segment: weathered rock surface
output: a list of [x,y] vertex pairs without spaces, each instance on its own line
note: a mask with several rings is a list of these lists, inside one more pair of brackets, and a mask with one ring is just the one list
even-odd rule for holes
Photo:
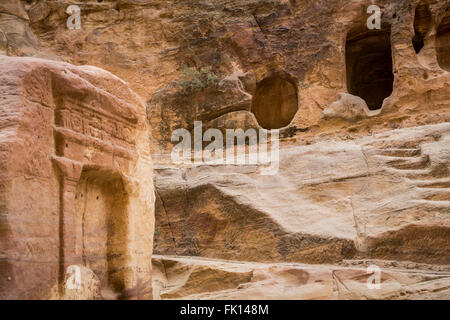
[[30,23],[28,15],[24,8],[23,3],[19,0],[10,0],[0,2],[0,54],[5,54],[13,56],[31,56],[39,54],[39,43],[37,38],[34,34],[30,27]]
[[[381,30],[366,29],[368,0],[200,0],[133,0],[81,2],[81,30],[66,29],[68,0],[14,0],[0,3],[0,82],[3,125],[0,134],[0,191],[2,210],[0,218],[0,298],[20,297],[27,298],[62,297],[64,270],[69,265],[87,265],[98,277],[103,298],[150,298],[150,271],[153,189],[148,152],[156,162],[156,218],[155,251],[163,256],[155,257],[155,296],[163,298],[448,298],[448,274],[438,273],[450,265],[449,236],[450,0],[377,0],[382,12]],[[261,166],[173,165],[170,158],[172,130],[182,128],[192,131],[195,120],[202,121],[204,129],[280,128],[280,169],[276,176],[260,176]],[[365,268],[345,266],[347,259],[374,259],[385,268],[382,290],[367,292]],[[7,58],[2,55],[43,57],[73,64],[24,58]],[[390,261],[409,270],[391,269]],[[171,276],[162,275],[161,263]],[[179,258],[166,255],[192,256]]]
[[392,131],[357,140],[345,141],[333,140],[302,147],[287,147],[280,151],[280,167],[277,176],[261,176],[256,166],[213,166],[203,165],[183,169],[166,166],[156,167],[155,185],[157,190],[155,252],[160,254],[204,256],[214,258],[267,262],[289,261],[311,263],[330,263],[359,256],[386,259],[410,260],[418,262],[448,264],[450,260],[450,217],[449,165],[450,161],[450,127],[447,123]]
[[107,287],[119,293],[133,288],[139,281],[151,288],[151,266],[154,194],[152,179],[152,166],[148,150],[148,128],[141,110],[139,99],[122,80],[99,68],[86,66],[81,67],[32,58],[19,58],[0,56],[0,104],[1,114],[0,147],[1,185],[0,254],[0,299],[16,298],[27,299],[55,297],[55,290],[60,297],[65,296],[63,282],[66,268],[71,265],[85,265],[94,271],[103,289]]
[[[40,0],[36,1],[23,1],[26,15],[22,9],[18,11],[29,25],[41,48],[40,54],[76,64],[91,64],[110,71],[128,82],[133,90],[147,101],[147,113],[152,126],[152,152],[160,154],[171,150],[171,130],[180,127],[191,128],[193,120],[210,121],[225,114],[239,110],[270,116],[270,112],[262,111],[248,100],[264,88],[267,104],[291,111],[289,93],[278,100],[276,84],[280,78],[289,79],[297,91],[297,112],[286,111],[280,124],[286,125],[294,132],[298,129],[305,129],[301,138],[310,139],[318,135],[344,135],[350,128],[354,134],[364,136],[368,132],[448,121],[448,48],[449,0],[425,0],[377,1],[382,11],[382,30],[368,32],[366,25],[369,0],[349,1],[342,0],[324,1],[251,0],[155,1],[94,1],[81,4],[81,30],[68,30],[66,26],[68,15],[64,12],[72,2],[65,0]],[[378,116],[361,119],[356,123],[352,120],[322,120],[322,111],[338,100],[341,93],[354,93],[354,84],[360,84],[358,93],[372,106],[372,101],[377,102]],[[419,52],[413,39],[418,38],[424,44]],[[6,7],[13,17],[18,5]],[[358,60],[358,54],[345,54],[353,50],[365,52]],[[237,85],[219,86],[231,78]],[[271,126],[269,119],[260,119],[260,125]],[[370,54],[374,49],[380,59],[371,60]],[[23,51],[30,46],[22,44]],[[19,55],[12,49],[10,55]]]
[[100,281],[95,273],[90,269],[84,266],[80,265],[72,265],[74,266],[69,266],[65,275],[64,289],[64,293],[63,300],[98,300],[102,299],[101,292],[101,288]]
[[[236,300],[259,299],[269,300],[274,299],[397,299],[439,299],[446,300],[450,299],[450,273],[448,268],[391,261],[363,260],[351,260],[345,261],[340,265],[305,265],[294,263],[282,263],[270,264],[217,260],[187,257],[157,256],[153,257],[154,283],[154,299],[231,299]],[[369,266],[379,266],[380,288],[372,287],[377,283],[370,278],[378,271],[367,271]]]
[[371,112],[368,107],[366,102],[360,97],[349,94],[344,93],[339,95],[339,100],[331,104],[328,108],[324,109],[322,115],[322,119],[341,119],[349,121],[357,121],[365,118],[371,115],[377,114],[379,112]]

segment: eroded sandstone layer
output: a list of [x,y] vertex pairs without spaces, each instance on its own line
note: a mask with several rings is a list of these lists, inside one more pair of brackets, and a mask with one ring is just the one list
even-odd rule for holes
[[[382,12],[380,29],[367,29],[369,0],[168,0],[81,1],[81,29],[67,30],[69,0],[13,0],[0,4],[0,54],[7,56],[31,56],[35,58],[1,58],[4,114],[4,166],[3,217],[0,223],[1,248],[0,293],[7,297],[47,297],[50,289],[65,282],[65,261],[90,267],[82,271],[90,281],[83,283],[83,298],[117,298],[121,290],[125,296],[149,291],[152,227],[151,202],[155,201],[154,298],[231,298],[348,299],[449,298],[450,230],[450,126],[450,0],[375,0]],[[281,129],[279,172],[273,176],[261,176],[261,165],[175,165],[170,157],[174,129],[194,130],[194,121],[203,121],[203,129]],[[367,266],[373,264],[382,268],[382,291],[367,290]],[[65,229],[64,211],[101,213],[83,217],[81,226]],[[125,128],[118,134],[94,120],[108,112]],[[83,121],[96,123],[73,145],[72,135]],[[45,179],[29,179],[23,170],[43,170]],[[32,100],[43,116],[18,106]],[[151,166],[146,153],[152,154],[156,200],[152,196]],[[107,273],[119,270],[119,287],[108,288],[115,278]],[[118,227],[97,232],[111,220]],[[46,156],[34,156],[34,147]],[[27,281],[13,282],[17,274]],[[33,226],[18,223],[26,218]],[[39,266],[31,276],[30,265]]]
[[[267,264],[188,257],[161,256],[155,255],[153,260],[154,294],[155,299],[237,299],[241,300],[254,299],[262,299],[266,300],[279,299],[384,299],[396,300],[417,299],[450,299],[449,280],[449,267],[439,267],[423,264],[409,263],[381,260],[344,260],[340,266],[330,265],[307,265],[295,263],[273,263]],[[379,266],[381,275],[379,290],[368,289],[367,283],[373,272],[366,272],[373,265]]]
[[281,149],[278,175],[274,176],[261,175],[257,166],[221,166],[202,165],[191,168],[176,169],[169,166],[156,167],[155,183],[157,191],[155,251],[163,254],[204,256],[225,259],[271,262],[281,261],[315,263],[331,263],[355,257],[407,260],[432,263],[448,264],[450,255],[449,239],[450,171],[450,124],[445,123],[391,131],[351,141],[325,141],[307,146],[288,147]]

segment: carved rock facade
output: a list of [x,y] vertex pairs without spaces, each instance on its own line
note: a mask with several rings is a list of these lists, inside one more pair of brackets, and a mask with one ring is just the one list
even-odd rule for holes
[[37,298],[64,296],[64,276],[68,267],[75,265],[83,265],[91,269],[99,279],[101,287],[120,293],[133,289],[139,283],[145,283],[141,296],[151,297],[151,265],[154,194],[152,180],[152,166],[146,143],[148,130],[139,108],[140,101],[124,82],[105,71],[94,67],[80,67],[31,58],[18,58],[0,57],[2,96],[1,163],[2,167],[1,188],[2,217],[0,238],[1,268],[0,290],[1,298]]

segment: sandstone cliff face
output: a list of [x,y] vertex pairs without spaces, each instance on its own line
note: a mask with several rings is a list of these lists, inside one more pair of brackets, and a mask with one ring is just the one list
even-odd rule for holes
[[[155,298],[168,299],[263,299],[267,300],[276,299],[366,299],[449,299],[448,282],[448,268],[438,268],[426,264],[406,263],[382,260],[361,260],[343,261],[341,266],[321,265],[307,265],[295,263],[273,263],[269,264],[186,257],[156,256],[154,258],[154,284]],[[367,288],[367,282],[374,272],[369,270],[374,264],[380,267],[380,288],[376,290]]]
[[[368,1],[289,1],[273,0],[211,1],[116,1],[88,2],[81,8],[82,28],[68,32],[65,24],[68,16],[65,11],[70,1],[43,1],[27,4],[30,27],[48,54],[75,64],[92,64],[106,69],[126,80],[137,93],[147,100],[147,113],[151,123],[153,152],[158,153],[170,150],[170,137],[173,130],[179,127],[192,127],[193,120],[209,121],[237,111],[243,111],[260,118],[258,123],[266,128],[290,125],[289,133],[302,129],[303,133],[298,140],[321,136],[346,135],[349,128],[354,134],[365,135],[368,131],[448,121],[448,75],[447,71],[448,1],[378,1],[382,14],[382,30],[369,31],[366,26]],[[362,118],[357,123],[345,121],[345,114],[323,123],[321,113],[337,100],[340,93],[350,93],[364,98],[371,109],[379,109],[376,113],[361,114]],[[266,101],[283,111],[279,119],[273,119],[260,101]],[[413,38],[424,44],[418,53]],[[207,81],[197,74],[202,72],[215,81]],[[293,87],[285,92],[278,88],[281,82],[283,88]],[[265,91],[268,96],[260,98],[260,91]]]
[[279,173],[275,176],[261,176],[256,165],[238,169],[233,166],[200,166],[180,170],[169,167],[157,167],[155,179],[157,191],[156,215],[157,225],[155,249],[157,253],[204,256],[226,259],[272,262],[287,261],[313,263],[330,263],[356,257],[367,257],[447,264],[449,260],[448,233],[450,192],[448,181],[450,157],[448,124],[439,124],[407,129],[401,129],[351,141],[326,141],[307,146],[281,149]]
[[[58,282],[61,289],[66,265],[61,255],[74,265],[87,265],[94,271],[102,288],[111,287],[108,274],[118,272],[118,284],[110,295],[116,297],[120,291],[148,297],[153,226],[151,203],[155,202],[154,298],[448,298],[450,225],[449,172],[450,106],[450,2],[446,0],[377,0],[382,13],[380,30],[367,30],[369,0],[254,0],[148,1],[144,0],[88,1],[81,3],[81,30],[68,30],[66,10],[71,0],[16,0],[0,4],[0,47],[5,124],[2,137],[5,217],[0,221],[1,257],[0,295],[12,291],[11,296],[45,297]],[[194,121],[202,121],[204,129],[280,129],[280,168],[277,176],[260,176],[261,166],[175,165],[170,159],[172,131],[181,127],[193,132]],[[372,263],[382,267],[383,291],[366,291],[365,266]],[[81,142],[64,144],[77,139],[66,127],[75,132],[86,120],[92,129]],[[36,265],[35,273],[44,275],[36,285],[37,276],[24,276],[20,285],[14,278],[30,270],[29,263]],[[113,130],[96,118],[106,112],[118,121]],[[82,222],[60,220],[69,200],[69,208]],[[154,180],[156,195],[154,199],[149,152],[155,164]],[[85,296],[96,297],[94,277]],[[28,179],[25,171],[42,173],[39,179]],[[86,109],[92,111],[73,118],[72,112]],[[33,222],[29,229],[22,227],[21,218]],[[100,212],[98,220],[82,212]],[[22,106],[29,102],[36,107],[27,109]]]

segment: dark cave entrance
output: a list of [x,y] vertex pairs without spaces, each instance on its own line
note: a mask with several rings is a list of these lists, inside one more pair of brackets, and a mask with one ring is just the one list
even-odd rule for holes
[[441,68],[445,70],[450,71],[450,12],[447,12],[447,14],[438,28],[437,33],[436,40],[436,44],[437,56],[438,62]]
[[384,28],[381,30],[375,30],[359,29],[348,34],[346,44],[346,63],[347,85],[348,92],[365,100],[370,110],[380,109],[384,99],[391,95],[393,88],[393,83],[394,79],[390,37],[390,28]]
[[88,169],[83,171],[77,186],[77,192],[75,198],[75,209],[82,222],[81,230],[82,242],[82,252],[83,264],[94,271],[101,283],[102,288],[108,287],[119,293],[125,289],[125,283],[127,242],[128,218],[128,199],[122,179],[120,175],[109,170],[93,169]]
[[255,116],[260,126],[266,129],[278,129],[287,126],[293,119],[298,109],[298,101],[297,88],[294,81],[284,74],[277,74],[266,78],[258,83],[252,102],[252,106],[251,109]]
[[424,46],[424,39],[430,28],[431,24],[432,16],[428,6],[429,5],[421,4],[417,6],[415,11],[414,24],[414,30],[415,34],[412,40],[412,43],[416,53],[418,54]]

